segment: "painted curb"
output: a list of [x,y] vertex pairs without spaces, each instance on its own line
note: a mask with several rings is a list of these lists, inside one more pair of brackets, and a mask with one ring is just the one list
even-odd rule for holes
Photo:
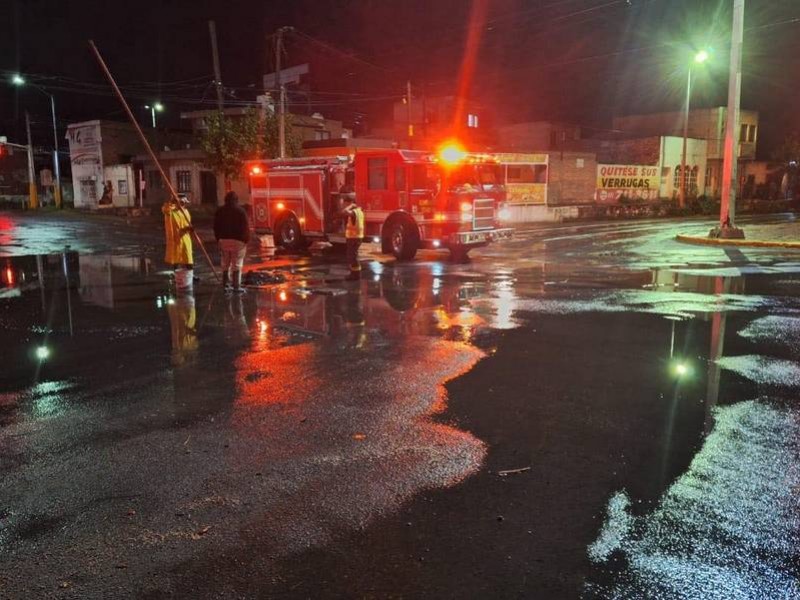
[[680,242],[697,245],[716,246],[730,246],[760,248],[783,248],[800,250],[800,242],[776,241],[750,240],[724,239],[704,237],[700,237],[678,234],[675,239]]

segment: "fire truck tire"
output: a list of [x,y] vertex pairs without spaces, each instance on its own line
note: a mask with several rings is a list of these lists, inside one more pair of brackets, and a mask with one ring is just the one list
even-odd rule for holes
[[406,222],[405,220],[397,219],[389,223],[384,229],[384,233],[382,243],[383,248],[393,255],[399,260],[410,260],[414,258],[419,246],[419,235],[417,230],[413,223]]
[[288,215],[277,224],[274,235],[276,247],[280,247],[292,251],[303,250],[309,247],[310,243],[303,235],[297,218],[293,215]]

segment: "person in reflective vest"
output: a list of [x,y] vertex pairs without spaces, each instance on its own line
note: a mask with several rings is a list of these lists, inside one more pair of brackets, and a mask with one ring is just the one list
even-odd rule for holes
[[349,204],[342,210],[346,219],[345,235],[346,241],[346,252],[347,260],[350,270],[348,280],[356,280],[360,279],[361,266],[358,260],[358,256],[359,248],[365,235],[365,216],[363,210],[358,206],[354,195],[349,195]]
[[166,239],[165,262],[174,268],[180,268],[193,269],[193,254],[191,234],[193,230],[190,216],[186,207],[187,201],[181,197],[180,205],[173,199],[166,201],[162,207]]

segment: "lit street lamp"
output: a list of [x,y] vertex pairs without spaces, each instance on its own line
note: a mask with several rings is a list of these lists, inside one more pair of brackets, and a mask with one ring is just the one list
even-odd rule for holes
[[161,112],[164,110],[164,106],[160,102],[156,102],[151,105],[145,105],[144,109],[150,110],[151,114],[152,123],[152,127],[156,129],[156,112]]
[[14,74],[11,78],[11,84],[17,87],[22,87],[28,85],[48,96],[50,100],[51,111],[54,141],[53,152],[53,162],[55,179],[54,194],[54,200],[57,208],[61,208],[62,204],[62,191],[60,169],[60,161],[58,148],[59,146],[55,105],[54,96],[43,88],[35,84],[29,84],[21,74]]
[[685,207],[686,193],[686,178],[687,144],[689,116],[692,79],[692,69],[694,64],[704,64],[710,57],[709,51],[704,49],[697,52],[694,57],[693,62],[688,66],[686,97],[684,111],[683,135],[680,182],[679,195],[679,208]]

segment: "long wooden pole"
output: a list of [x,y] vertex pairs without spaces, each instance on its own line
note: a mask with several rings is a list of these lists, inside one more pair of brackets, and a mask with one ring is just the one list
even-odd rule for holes
[[[130,121],[139,135],[140,139],[152,161],[154,162],[173,200],[190,222],[190,218],[188,213],[182,205],[177,193],[137,121],[98,50],[93,41],[89,39],[89,45],[109,82],[122,105]],[[205,257],[216,279],[219,281],[219,275],[201,239],[195,230],[192,228],[195,238]]]

